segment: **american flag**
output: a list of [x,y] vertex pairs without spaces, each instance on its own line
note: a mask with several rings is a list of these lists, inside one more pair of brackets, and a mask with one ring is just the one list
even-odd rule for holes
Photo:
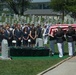
[[54,32],[56,32],[58,27],[60,27],[64,30],[66,31],[68,28],[68,26],[72,26],[76,31],[76,24],[55,24],[51,26],[50,26],[49,30],[49,34],[53,35]]

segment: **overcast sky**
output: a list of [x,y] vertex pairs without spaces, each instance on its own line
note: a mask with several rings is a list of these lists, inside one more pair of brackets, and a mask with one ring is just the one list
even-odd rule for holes
[[33,2],[46,2],[51,0],[33,0]]

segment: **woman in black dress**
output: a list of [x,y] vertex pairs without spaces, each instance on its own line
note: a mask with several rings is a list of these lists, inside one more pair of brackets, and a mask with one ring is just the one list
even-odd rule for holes
[[26,46],[24,47],[28,46],[28,41],[29,35],[28,28],[26,26],[23,30],[23,46]]
[[36,38],[37,36],[35,27],[32,27],[29,34],[31,41],[31,46],[34,47],[36,42]]

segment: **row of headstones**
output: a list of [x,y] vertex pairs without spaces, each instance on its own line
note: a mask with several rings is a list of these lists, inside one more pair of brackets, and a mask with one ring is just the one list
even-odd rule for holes
[[[3,25],[7,23],[11,24],[18,23],[22,24],[27,23],[31,23],[32,24],[33,23],[37,25],[37,23],[40,24],[44,24],[46,22],[54,24],[56,24],[60,22],[61,24],[63,22],[64,23],[71,24],[76,23],[76,22],[73,17],[72,19],[70,16],[71,15],[66,15],[64,18],[64,22],[62,20],[60,16],[37,16],[33,15],[27,16],[22,16],[14,14],[12,17],[11,15],[5,16],[7,15],[2,13],[2,15],[0,17],[0,23],[4,24]],[[3,18],[4,21],[2,21]]]

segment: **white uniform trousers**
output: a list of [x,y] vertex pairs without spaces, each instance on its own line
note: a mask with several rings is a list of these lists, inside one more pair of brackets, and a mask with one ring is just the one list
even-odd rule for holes
[[57,43],[59,53],[59,57],[63,57],[63,43]]
[[68,46],[69,56],[73,56],[74,50],[73,46],[74,48],[73,43],[74,42],[68,42]]

